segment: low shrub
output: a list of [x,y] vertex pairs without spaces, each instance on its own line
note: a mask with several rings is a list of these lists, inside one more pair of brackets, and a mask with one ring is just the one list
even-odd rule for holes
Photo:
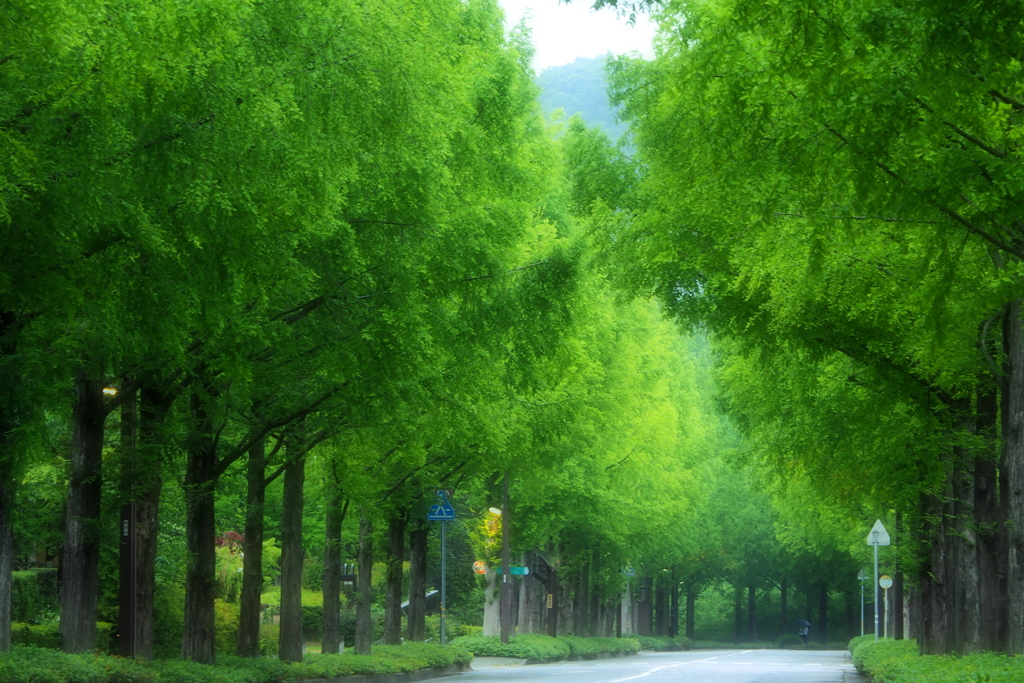
[[636,654],[641,648],[641,644],[637,638],[591,637],[563,636],[557,639],[569,645],[572,655],[583,657],[594,657],[605,654]]
[[381,674],[405,672],[471,661],[473,655],[463,648],[411,642],[404,645],[375,647],[369,656],[347,655],[308,655],[302,663],[289,664],[270,658],[249,659],[230,656],[218,657],[218,665],[212,666],[177,660],[146,662],[105,655],[86,654],[70,655],[57,650],[16,644],[9,652],[0,653],[0,683],[145,683],[273,683],[364,674]]
[[1024,680],[1024,658],[994,653],[982,653],[963,656],[947,655],[920,655],[916,641],[912,639],[900,640],[883,639],[875,642],[873,635],[853,639],[850,644],[854,663],[858,670],[868,673],[877,683],[958,683],[966,681],[984,681],[988,683],[1017,683]]
[[556,638],[540,634],[522,634],[510,638],[509,643],[503,645],[497,636],[487,637],[479,635],[462,636],[451,640],[452,644],[466,649],[478,656],[487,656],[521,658],[533,661],[539,661],[573,656],[582,657],[593,657],[605,654],[633,654],[639,651],[640,643],[634,638],[588,638],[572,636],[565,636]]
[[185,594],[183,586],[172,582],[159,582],[156,587],[154,597],[154,619],[153,623],[154,655],[155,659],[169,659],[179,656],[184,628],[184,614]]
[[215,611],[214,615],[215,647],[217,654],[233,654],[237,643],[240,618],[240,607],[236,604],[224,601],[218,598],[214,602]]
[[260,626],[260,652],[265,656],[271,656],[276,657],[279,653],[279,645],[280,629],[279,624],[269,623],[262,623]]
[[658,651],[679,651],[692,649],[694,641],[684,636],[671,637],[667,636],[634,636],[643,650]]
[[[38,624],[12,623],[12,644],[36,646],[42,648],[59,649],[63,646],[58,623]],[[96,651],[106,653],[112,653],[116,645],[112,624],[104,622],[97,622],[97,628]]]
[[521,658],[538,661],[559,657],[567,657],[572,653],[568,644],[556,638],[539,634],[524,634],[511,637],[508,644],[501,643],[500,637],[492,636],[464,636],[456,638],[451,641],[452,645],[464,648],[477,656],[487,656]]
[[55,621],[59,613],[59,597],[57,581],[57,569],[42,568],[12,572],[11,597],[11,620],[31,624],[39,624]]

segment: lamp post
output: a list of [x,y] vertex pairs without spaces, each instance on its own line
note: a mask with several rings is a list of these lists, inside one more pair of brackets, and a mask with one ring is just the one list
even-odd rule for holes
[[880,519],[876,521],[868,535],[867,540],[867,544],[873,546],[874,552],[874,630],[875,640],[878,641],[879,621],[879,604],[878,595],[879,585],[878,562],[878,546],[883,545],[889,546],[891,543],[890,537]]

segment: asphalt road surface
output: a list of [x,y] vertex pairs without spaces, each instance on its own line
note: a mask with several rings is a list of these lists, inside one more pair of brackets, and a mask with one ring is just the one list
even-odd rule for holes
[[459,675],[456,680],[460,683],[670,683],[866,683],[867,679],[855,672],[847,651],[737,650],[708,650],[668,653],[642,653],[636,656],[597,660],[524,666],[503,665],[499,662],[484,660],[474,663],[474,671]]

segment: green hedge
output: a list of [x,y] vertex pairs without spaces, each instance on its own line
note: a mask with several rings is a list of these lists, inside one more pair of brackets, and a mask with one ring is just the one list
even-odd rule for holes
[[38,624],[55,621],[59,613],[59,598],[56,569],[45,568],[12,572],[11,601],[11,621]]
[[[20,645],[30,645],[42,648],[60,649],[62,642],[58,623],[39,624],[12,623],[12,643]],[[97,641],[96,650],[100,652],[112,653],[116,645],[113,629],[113,625],[105,622],[97,622]]]
[[983,653],[964,656],[946,655],[920,655],[916,641],[912,639],[900,640],[883,639],[875,642],[873,636],[864,636],[853,639],[849,644],[855,666],[861,671],[869,674],[876,683],[963,683],[981,681],[988,683],[1019,683],[1024,680],[1024,657],[1016,657],[995,653]]
[[404,645],[374,647],[371,655],[309,655],[300,663],[291,664],[268,658],[249,659],[230,656],[219,657],[216,667],[177,660],[148,662],[94,654],[71,655],[52,649],[19,645],[0,655],[0,683],[166,683],[271,683],[352,675],[397,673],[472,661],[472,654],[464,648],[421,643],[409,643]]
[[683,636],[673,638],[668,636],[634,636],[643,650],[660,651],[679,651],[693,649],[693,641]]
[[509,643],[503,644],[497,636],[464,636],[453,639],[452,644],[465,648],[477,656],[486,656],[520,658],[537,661],[568,657],[572,655],[583,657],[593,657],[601,654],[636,653],[640,648],[640,644],[635,638],[587,638],[567,636],[557,638],[539,634],[523,634],[510,637]]

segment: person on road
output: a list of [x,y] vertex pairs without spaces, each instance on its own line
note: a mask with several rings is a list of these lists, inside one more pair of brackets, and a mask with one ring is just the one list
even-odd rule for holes
[[809,621],[805,620],[798,620],[796,623],[798,627],[798,633],[802,638],[806,646],[808,644],[810,628],[811,625]]

